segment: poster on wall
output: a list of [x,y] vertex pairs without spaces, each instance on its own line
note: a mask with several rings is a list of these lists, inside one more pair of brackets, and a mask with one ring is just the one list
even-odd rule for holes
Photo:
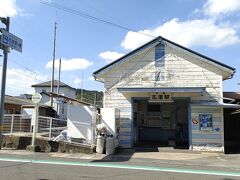
[[208,114],[204,113],[203,114],[199,114],[199,120],[200,130],[213,130],[212,119],[212,114]]

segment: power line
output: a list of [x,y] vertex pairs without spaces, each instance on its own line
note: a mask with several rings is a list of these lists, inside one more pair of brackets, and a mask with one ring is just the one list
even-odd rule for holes
[[98,22],[106,24],[122,29],[129,31],[130,31],[143,35],[154,38],[156,38],[157,37],[146,33],[140,32],[131,28],[125,26],[112,22],[99,18],[95,16],[90,15],[74,9],[66,7],[56,3],[52,2],[50,2],[42,0],[35,0],[42,4],[47,6],[61,10],[75,15],[80,16],[84,18],[90,19]]
[[[8,70],[21,74],[27,77],[31,78],[35,80],[41,81],[43,81],[39,79],[35,77],[35,78],[29,75],[18,71],[13,69],[8,68]],[[0,65],[1,68],[3,66],[1,65]]]
[[9,70],[23,75],[30,78],[40,81],[43,81],[39,79],[35,77],[35,78],[31,76],[26,74],[12,69],[7,69]]
[[113,17],[108,15],[108,14],[100,9],[99,9],[88,3],[83,0],[78,1],[83,4],[84,4],[89,7],[89,8],[94,10],[95,13],[96,11],[108,18],[113,19],[111,20],[115,20],[117,19]]
[[33,73],[37,75],[39,75],[39,73],[38,73],[23,65],[19,63],[18,63],[15,61],[11,59],[9,59],[10,61],[25,69],[32,72]]

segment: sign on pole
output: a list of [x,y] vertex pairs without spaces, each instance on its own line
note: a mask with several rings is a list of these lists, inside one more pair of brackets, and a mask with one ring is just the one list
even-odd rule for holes
[[42,97],[40,93],[35,93],[32,97],[32,102],[35,104],[39,104],[40,100],[41,102]]
[[16,50],[20,52],[22,52],[22,43],[23,43],[22,39],[12,34],[5,30],[6,29],[1,28],[0,30],[2,34],[1,40],[1,44]]
[[38,128],[38,124],[39,104],[42,98],[41,94],[39,93],[35,93],[32,97],[32,101],[35,105],[35,119],[33,116],[32,119],[33,123],[32,121],[31,123],[33,127],[33,131],[32,142],[32,146],[35,146],[36,133]]

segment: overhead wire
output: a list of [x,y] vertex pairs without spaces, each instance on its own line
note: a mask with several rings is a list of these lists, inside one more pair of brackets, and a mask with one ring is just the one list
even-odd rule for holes
[[40,73],[38,73],[23,65],[13,60],[8,58],[8,60],[21,67],[27,70],[32,72],[33,73],[37,75],[40,75]]
[[[35,80],[41,81],[43,81],[35,77],[34,79],[34,77],[29,75],[25,73],[20,72],[11,68],[8,68],[8,70],[12,71],[25,76]],[[1,65],[0,65],[1,68],[3,66]]]
[[109,25],[125,30],[130,31],[143,35],[154,38],[156,38],[157,37],[143,32],[138,31],[128,27],[109,21],[106,20],[95,16],[84,13],[78,10],[73,9],[59,4],[57,3],[47,1],[43,0],[34,0],[44,5],[57,9],[70,13],[75,15],[80,16],[87,19],[94,20],[94,21]]
[[84,0],[80,0],[79,2],[83,4],[84,4],[95,11],[93,12],[97,12],[96,11],[108,18],[112,18],[110,19],[115,20],[117,19],[111,16],[108,15],[110,14],[108,14],[104,11],[103,11],[100,9],[99,9],[92,5],[88,3]]
[[[40,75],[40,73],[38,73],[27,67],[9,58],[8,57],[8,61],[10,61],[14,63],[15,64],[16,64],[21,67],[37,75]],[[14,21],[18,26],[19,27],[23,29],[25,31],[23,32],[28,32],[28,34],[32,37],[33,37],[29,30],[20,24],[22,23],[18,23],[17,21]],[[10,70],[26,76],[36,80],[40,80],[38,79],[28,75],[12,69],[8,69]],[[7,14],[5,10],[1,8],[0,9],[0,10]],[[39,44],[35,42],[36,41],[32,41],[34,42],[37,44]],[[39,42],[36,38],[35,40],[37,40]],[[2,66],[1,64],[0,66]],[[34,37],[35,39],[35,36]]]

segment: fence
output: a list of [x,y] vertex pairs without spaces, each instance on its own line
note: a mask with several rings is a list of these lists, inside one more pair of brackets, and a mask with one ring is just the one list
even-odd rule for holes
[[54,138],[59,135],[61,131],[67,129],[67,121],[62,119],[60,119],[49,117],[39,116],[38,121],[37,133],[42,136],[44,137],[48,137],[49,141],[50,140]]
[[[3,134],[9,134],[11,135],[15,133],[22,133],[27,134],[32,137],[32,116],[25,115],[21,114],[10,114],[8,115],[4,115],[3,124]],[[52,140],[59,135],[61,131],[67,129],[67,121],[65,120],[49,117],[40,116],[38,117],[37,130],[37,136],[39,136],[47,138],[48,140]],[[95,144],[95,125],[88,123],[83,122],[71,121],[72,124],[78,132],[77,138],[74,138],[74,133],[76,132],[68,132],[70,136],[73,135],[73,139],[72,137],[71,140],[72,142],[89,144],[91,145]]]
[[31,132],[31,116],[19,114],[10,114],[8,115],[4,115],[4,118],[2,124],[2,130],[4,134],[12,134],[18,132]]
[[[3,133],[5,134],[22,133],[31,133],[32,131],[32,126],[31,128],[32,120],[32,116],[25,115],[19,114],[11,114],[7,115],[4,115],[3,124]],[[46,137],[50,140],[58,135],[59,135],[62,130],[66,129],[67,125],[67,121],[65,120],[55,118],[39,116],[37,127],[37,135],[44,137]]]

